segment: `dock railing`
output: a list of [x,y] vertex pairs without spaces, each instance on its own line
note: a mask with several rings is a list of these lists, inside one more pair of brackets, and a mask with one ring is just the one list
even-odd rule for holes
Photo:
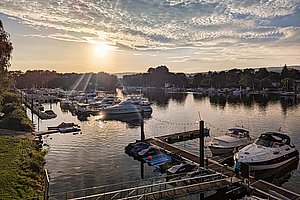
[[[184,193],[184,195],[187,193],[196,193],[200,191],[209,189],[225,187],[223,186],[230,184],[230,178],[220,173],[206,175],[199,177],[195,177],[191,178],[181,179],[165,182],[162,180],[158,180],[152,179],[139,181],[137,183],[133,182],[94,187],[81,190],[72,191],[65,193],[60,193],[49,195],[50,199],[70,199],[74,200],[87,199],[95,200],[112,199],[136,199],[151,195],[162,196],[166,195],[167,193],[172,196],[176,196]],[[137,186],[131,187],[136,184]],[[119,189],[116,188],[119,187]]]

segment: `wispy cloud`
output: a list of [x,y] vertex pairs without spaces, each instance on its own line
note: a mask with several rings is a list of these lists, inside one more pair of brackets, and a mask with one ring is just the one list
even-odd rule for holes
[[[0,4],[0,12],[17,19],[23,23],[34,27],[38,30],[52,28],[48,35],[30,35],[36,37],[47,37],[55,39],[77,42],[87,42],[92,38],[101,39],[133,49],[144,50],[160,50],[184,48],[195,48],[199,50],[195,54],[203,54],[203,50],[216,49],[207,53],[220,52],[227,52],[238,45],[266,45],[270,48],[279,45],[300,45],[299,34],[300,20],[295,20],[287,27],[280,23],[283,19],[287,20],[300,12],[300,2],[296,0],[268,0],[264,1],[254,0],[235,0],[229,1],[211,0],[207,1],[189,0],[164,0],[160,1],[152,0],[129,1],[109,0],[104,1],[84,0],[47,1],[43,0],[28,0],[24,1],[14,0],[2,0]],[[179,62],[185,59],[172,59]]]

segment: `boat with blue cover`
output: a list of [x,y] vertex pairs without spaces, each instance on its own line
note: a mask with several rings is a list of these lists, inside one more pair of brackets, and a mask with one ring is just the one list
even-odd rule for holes
[[159,165],[169,161],[171,161],[171,156],[163,153],[162,154],[158,154],[151,156],[143,158],[143,160],[149,164],[150,165],[154,165],[159,166]]

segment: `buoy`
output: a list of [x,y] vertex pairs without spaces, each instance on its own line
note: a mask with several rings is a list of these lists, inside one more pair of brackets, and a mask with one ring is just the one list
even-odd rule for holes
[[148,156],[148,160],[152,160],[152,156]]

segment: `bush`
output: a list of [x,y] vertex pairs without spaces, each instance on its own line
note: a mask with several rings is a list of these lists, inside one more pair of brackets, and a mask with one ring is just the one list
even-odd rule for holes
[[10,103],[15,103],[19,105],[21,105],[21,101],[20,97],[16,94],[9,92],[5,92],[3,95],[2,105],[4,105]]
[[0,128],[10,129],[11,130],[26,131],[30,132],[34,130],[34,126],[33,124],[27,116],[25,110],[24,110],[21,108],[17,108],[10,114],[9,115],[5,115],[1,122],[0,123]]
[[13,103],[8,103],[4,105],[3,106],[2,112],[6,114],[11,114],[14,110],[18,109],[22,109],[21,105],[15,102]]

